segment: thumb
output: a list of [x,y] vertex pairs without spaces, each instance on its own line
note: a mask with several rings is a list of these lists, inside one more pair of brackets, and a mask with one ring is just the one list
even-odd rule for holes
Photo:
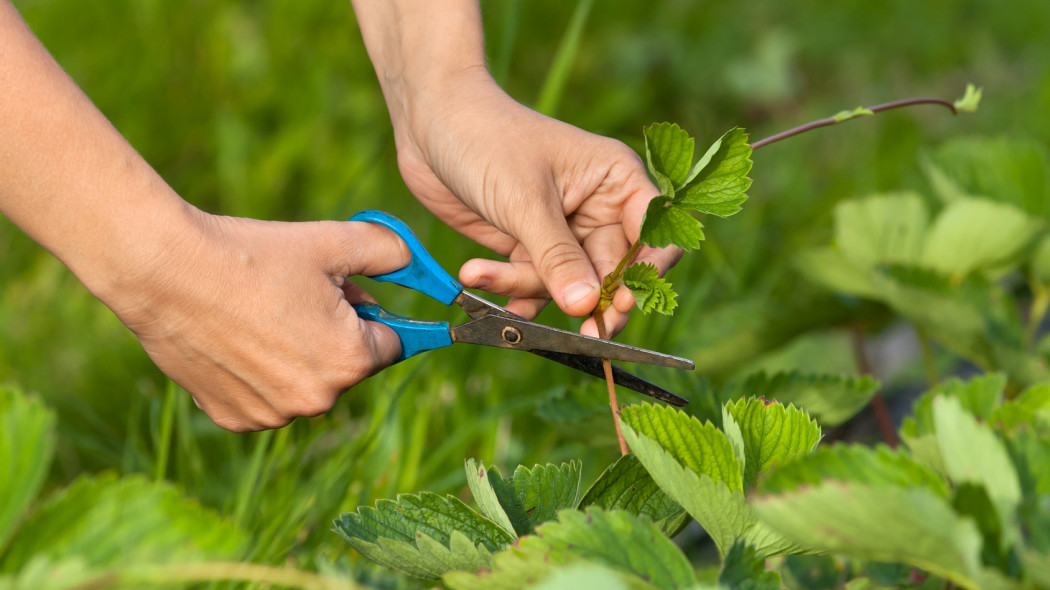
[[600,289],[599,281],[593,265],[579,242],[569,228],[563,216],[558,212],[527,224],[516,236],[526,251],[532,263],[558,307],[571,316],[579,317],[589,313],[598,305]]
[[365,222],[344,222],[330,221],[321,223],[324,229],[320,233],[318,246],[322,257],[325,270],[332,276],[345,277],[357,275],[372,276],[393,272],[407,266],[411,259],[411,254],[406,244],[392,231],[377,224]]

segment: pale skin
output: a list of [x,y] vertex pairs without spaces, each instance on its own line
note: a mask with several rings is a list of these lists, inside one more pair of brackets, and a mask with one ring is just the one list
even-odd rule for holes
[[[408,263],[407,249],[391,232],[371,224],[333,221],[284,223],[211,215],[188,204],[137,154],[39,44],[8,0],[0,3],[0,211],[63,262],[134,333],[157,366],[194,396],[196,403],[221,427],[237,432],[282,427],[297,417],[324,414],[347,389],[392,363],[401,349],[396,335],[384,326],[357,318],[350,304],[371,298],[345,277],[388,273]],[[550,299],[574,317],[586,315],[597,305],[599,277],[609,273],[637,235],[646,205],[657,194],[636,154],[622,144],[543,116],[516,103],[495,84],[486,70],[477,0],[353,0],[355,11],[390,111],[403,179],[420,202],[447,224],[509,260],[471,260],[460,269],[460,280],[467,286],[511,297],[507,308],[532,319]],[[606,314],[606,325],[614,332],[623,327],[633,301],[623,288]],[[667,270],[678,258],[676,251],[643,249],[639,257]],[[592,320],[581,331],[597,334]]]

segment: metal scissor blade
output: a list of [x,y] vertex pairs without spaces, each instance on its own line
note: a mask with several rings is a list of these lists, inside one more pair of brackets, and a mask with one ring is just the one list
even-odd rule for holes
[[[612,366],[613,378],[614,383],[675,406],[682,407],[688,404],[687,400],[616,366]],[[586,356],[566,354],[540,350],[533,350],[532,353],[547,359],[560,363],[569,367],[589,374],[604,379],[604,371],[601,359]]]
[[484,315],[479,318],[451,328],[453,341],[521,350],[532,352],[547,351],[645,364],[690,370],[696,365],[690,360],[611,341],[594,338],[534,323],[520,318],[492,315]]

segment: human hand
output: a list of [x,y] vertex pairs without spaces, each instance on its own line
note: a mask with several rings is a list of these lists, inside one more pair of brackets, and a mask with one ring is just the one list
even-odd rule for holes
[[237,432],[282,427],[298,416],[316,416],[329,410],[344,391],[393,362],[401,352],[397,335],[384,325],[359,319],[350,304],[373,300],[345,276],[384,274],[408,264],[408,249],[394,233],[374,224],[350,222],[283,223],[214,216],[195,211],[194,227],[129,286],[103,296],[103,300],[135,334],[158,367],[192,394],[199,407],[220,427]]
[[[598,303],[600,280],[614,268],[637,237],[648,203],[661,192],[652,184],[638,155],[619,141],[595,135],[527,109],[505,94],[482,67],[467,68],[441,86],[391,107],[400,169],[407,186],[424,206],[456,230],[508,258],[508,262],[480,259],[468,261],[460,270],[460,281],[466,286],[512,297],[506,308],[531,319],[536,316],[551,297],[564,312],[577,317],[591,312]],[[629,291],[621,288],[603,318],[610,334],[622,330],[634,301]],[[680,250],[643,247],[635,260],[654,263],[662,272],[675,265],[681,254]],[[580,331],[597,336],[597,328],[589,318]]]

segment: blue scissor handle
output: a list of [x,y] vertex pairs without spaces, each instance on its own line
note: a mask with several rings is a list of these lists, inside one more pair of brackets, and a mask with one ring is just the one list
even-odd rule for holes
[[361,303],[353,306],[358,316],[367,320],[379,322],[393,329],[401,341],[402,352],[396,362],[402,361],[415,355],[426,351],[449,346],[453,343],[448,322],[418,320],[390,313],[377,304],[373,303]]
[[382,211],[366,210],[351,216],[350,221],[359,221],[379,224],[392,230],[406,243],[411,253],[411,260],[407,266],[391,273],[371,277],[374,281],[391,282],[421,292],[446,305],[450,305],[463,289],[461,285],[440,267],[408,226],[396,217]]

